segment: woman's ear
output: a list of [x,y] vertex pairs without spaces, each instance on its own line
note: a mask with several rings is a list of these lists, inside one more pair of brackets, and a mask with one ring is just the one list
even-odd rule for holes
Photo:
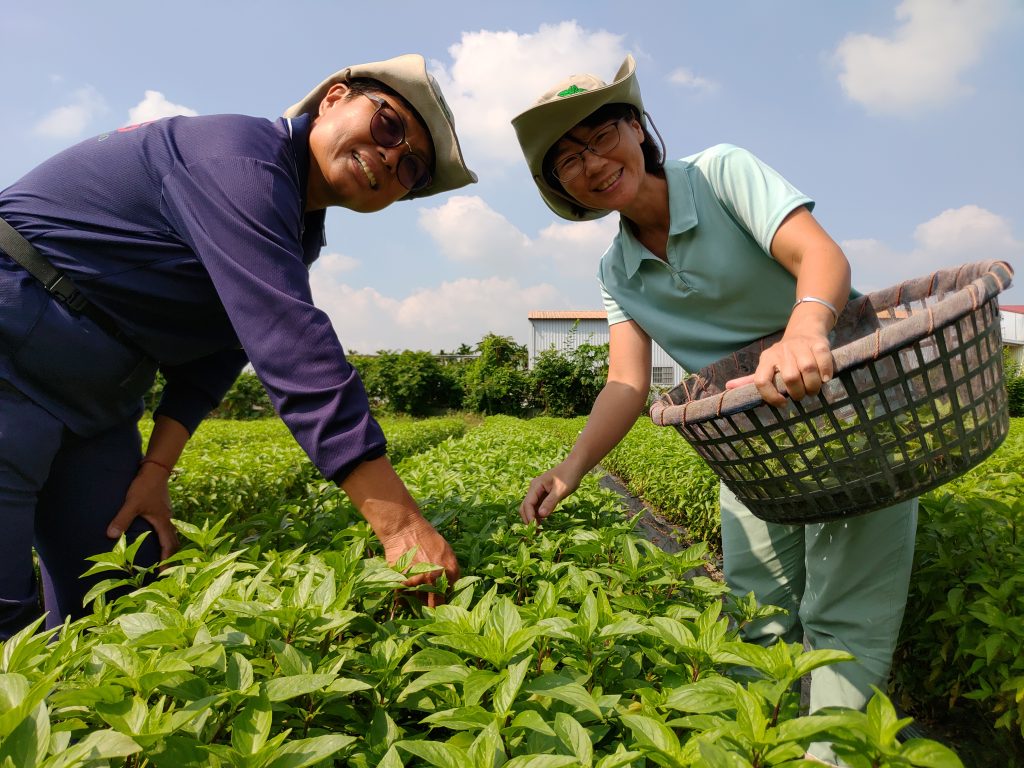
[[318,114],[322,115],[325,111],[339,101],[344,99],[350,91],[350,87],[345,83],[339,82],[330,86],[320,103],[319,107]]
[[642,144],[645,139],[645,134],[642,125],[635,116],[631,116],[629,120],[629,125],[634,131],[637,137],[637,141]]

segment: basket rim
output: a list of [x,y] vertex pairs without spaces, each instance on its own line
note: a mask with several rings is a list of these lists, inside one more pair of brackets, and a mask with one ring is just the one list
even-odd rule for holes
[[[891,294],[896,289],[896,305],[905,287],[922,287],[927,279],[928,292],[925,297],[933,295],[941,277],[955,275],[954,280],[967,268],[979,275],[957,290],[950,292],[925,312],[918,312],[832,350],[835,375],[864,364],[932,334],[936,330],[952,323],[983,306],[1011,284],[1014,271],[1010,264],[1001,260],[988,260],[935,271],[929,276],[904,281],[894,286],[869,293],[866,298],[870,303],[890,304],[882,308],[891,308]],[[674,426],[699,423],[747,410],[765,404],[755,384],[751,384],[677,405],[672,403],[667,394],[652,404],[649,411],[650,418],[658,426]],[[777,376],[776,383],[782,385],[781,378]]]

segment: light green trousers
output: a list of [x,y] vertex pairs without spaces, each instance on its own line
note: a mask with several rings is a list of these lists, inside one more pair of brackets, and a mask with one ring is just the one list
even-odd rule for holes
[[[760,603],[780,606],[789,612],[757,622],[744,629],[744,640],[767,645],[780,638],[789,643],[807,641],[811,648],[844,650],[854,655],[858,661],[828,665],[811,672],[810,711],[833,705],[862,710],[872,695],[872,684],[885,692],[893,653],[904,614],[912,566],[918,509],[917,499],[864,515],[829,523],[802,525],[769,524],[755,517],[723,484],[720,491],[725,579],[733,592],[742,596],[752,591]],[[817,745],[810,751],[822,758],[836,762],[827,745]]]

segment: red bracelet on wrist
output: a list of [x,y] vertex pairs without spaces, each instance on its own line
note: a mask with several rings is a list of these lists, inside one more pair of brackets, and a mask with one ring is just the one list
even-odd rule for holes
[[168,474],[168,475],[172,474],[172,470],[173,468],[161,462],[151,458],[145,458],[140,461],[140,467],[146,463],[153,464],[165,470]]

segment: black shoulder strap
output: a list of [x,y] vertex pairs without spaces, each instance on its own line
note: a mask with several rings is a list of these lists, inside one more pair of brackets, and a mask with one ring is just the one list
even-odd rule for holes
[[7,222],[0,217],[0,248],[38,280],[50,294],[63,303],[72,311],[88,317],[105,332],[121,342],[135,347],[134,343],[124,335],[115,321],[87,300],[79,291],[70,277],[57,269],[30,243]]
[[10,225],[0,217],[0,247],[32,275],[41,282],[47,291],[66,304],[72,311],[81,312],[88,301],[83,297],[69,277],[58,270],[33,246]]

